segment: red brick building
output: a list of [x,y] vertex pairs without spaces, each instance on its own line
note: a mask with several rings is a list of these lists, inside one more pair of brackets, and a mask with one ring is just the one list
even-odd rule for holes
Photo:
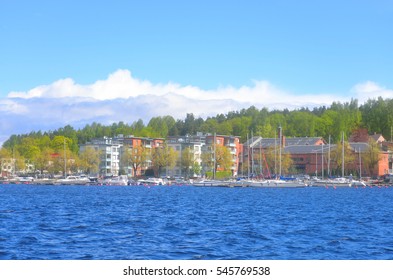
[[[336,144],[329,145],[322,137],[282,137],[281,142],[281,152],[284,154],[290,154],[293,164],[293,170],[295,174],[306,174],[320,177],[330,175],[342,176],[342,165],[329,155],[333,154],[337,148]],[[357,136],[350,139],[362,142],[349,142],[349,149],[347,157],[352,159],[351,163],[346,161],[344,168],[345,177],[351,174],[355,176],[381,176],[392,172],[392,150],[388,148],[381,149],[384,147],[389,147],[389,145],[384,145],[385,141],[382,135],[375,134],[369,137]],[[252,154],[258,154],[260,149],[266,150],[273,147],[277,152],[280,147],[279,139],[271,138],[253,137],[244,144],[244,149],[243,162],[249,162],[251,173],[258,175],[258,170],[266,169],[262,161],[254,160]],[[377,142],[381,147],[378,164],[371,169],[362,164],[362,158],[366,157],[370,147],[369,140]],[[270,169],[272,173],[275,173],[271,165]],[[336,154],[341,152],[336,150]]]
[[[232,160],[231,167],[232,176],[236,176],[238,175],[239,165],[241,158],[240,156],[242,155],[243,146],[240,142],[240,137],[236,136],[218,135],[212,135],[208,134],[210,135],[206,135],[205,141],[205,145],[204,149],[207,150],[212,150],[214,142],[215,140],[216,145],[221,146],[227,147],[229,149],[231,156]],[[220,167],[218,167],[219,172],[224,170]]]

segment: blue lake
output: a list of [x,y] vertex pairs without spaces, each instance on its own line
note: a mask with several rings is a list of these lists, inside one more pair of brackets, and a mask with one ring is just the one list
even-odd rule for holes
[[134,186],[129,187],[0,185],[0,259],[115,259],[245,259],[393,259],[393,188],[314,188],[292,189],[239,188],[219,188],[180,186],[173,187],[163,186],[152,187]]

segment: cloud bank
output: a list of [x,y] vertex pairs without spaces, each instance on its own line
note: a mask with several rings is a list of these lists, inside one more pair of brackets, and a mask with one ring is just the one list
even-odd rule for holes
[[176,119],[184,119],[187,113],[192,113],[197,117],[206,117],[250,107],[252,104],[258,108],[266,107],[270,109],[294,109],[302,107],[307,107],[311,108],[324,105],[329,105],[334,101],[348,102],[352,97],[358,99],[360,104],[371,98],[393,98],[393,90],[387,89],[371,81],[355,85],[348,94],[348,99],[336,94],[308,94],[300,95],[284,91],[276,87],[267,81],[254,81],[252,86],[244,86],[237,88],[230,86],[222,87],[212,90],[205,90],[191,85],[183,86],[176,83],[154,84],[149,81],[137,79],[127,70],[117,70],[104,80],[100,80],[88,85],[77,84],[73,79],[69,78],[59,80],[47,85],[40,85],[26,92],[10,92],[6,98],[0,99],[0,143],[13,134],[26,133],[39,130],[44,131],[56,129],[65,125],[69,124],[75,127],[82,127],[95,121],[105,124],[121,121],[129,123],[141,119],[146,122],[151,118],[157,116],[171,115]]

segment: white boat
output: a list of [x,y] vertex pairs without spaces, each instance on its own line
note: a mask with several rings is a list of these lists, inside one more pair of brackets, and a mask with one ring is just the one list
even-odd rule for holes
[[202,180],[200,181],[196,181],[192,183],[193,186],[204,187],[228,187],[230,186],[229,182],[216,180]]
[[229,180],[231,181],[227,181],[228,186],[231,187],[247,187],[249,182],[248,180]]
[[276,179],[271,180],[253,181],[248,181],[246,182],[247,186],[252,187],[256,187],[275,188],[299,188],[308,187],[306,186],[308,185],[303,182],[295,180],[293,181],[289,181],[277,179]]
[[269,182],[266,180],[243,180],[242,183],[245,187],[262,187],[262,186],[267,184]]
[[352,180],[351,182],[351,186],[354,187],[365,187],[367,186],[366,183],[360,180],[361,181],[357,180]]
[[347,178],[340,177],[340,178],[329,179],[323,180],[313,180],[310,185],[314,187],[365,187],[366,185],[363,181],[347,179]]
[[56,182],[56,184],[65,185],[85,185],[90,183],[90,181],[88,177],[81,175],[83,176],[70,175],[63,179],[58,179]]
[[137,184],[140,185],[165,185],[165,183],[163,179],[161,178],[149,178],[147,179],[141,179],[137,181]]
[[108,178],[103,181],[102,183],[103,185],[112,186],[127,186],[128,184],[128,180],[126,176],[117,176],[109,178]]
[[9,180],[10,183],[19,183],[24,184],[31,183],[35,180],[34,179],[33,177],[14,177]]

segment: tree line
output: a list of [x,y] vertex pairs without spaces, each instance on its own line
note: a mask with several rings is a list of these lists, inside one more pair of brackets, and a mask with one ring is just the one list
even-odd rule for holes
[[270,110],[266,107],[259,109],[254,106],[238,111],[233,111],[204,119],[200,117],[195,117],[193,113],[187,113],[185,119],[175,120],[171,115],[154,117],[146,124],[140,119],[129,123],[122,121],[110,125],[106,125],[94,122],[86,125],[82,128],[76,129],[69,125],[53,131],[33,131],[27,134],[13,135],[4,143],[0,153],[0,159],[7,156],[18,157],[25,160],[35,160],[35,166],[43,154],[55,158],[60,158],[62,151],[66,150],[66,156],[75,158],[79,153],[79,146],[95,138],[108,137],[114,137],[118,135],[132,135],[140,137],[165,138],[171,136],[195,135],[197,132],[239,136],[244,143],[251,133],[266,138],[272,138],[277,136],[277,129],[280,125],[286,137],[307,137],[320,136],[326,139],[330,136],[333,142],[339,142],[343,131],[346,138],[356,129],[365,128],[370,132],[379,132],[387,139],[391,139],[393,120],[393,99],[384,99],[380,97],[376,99],[370,99],[359,107],[358,100],[352,99],[348,102],[334,102],[328,107],[322,106],[311,109],[305,107],[294,110]]

